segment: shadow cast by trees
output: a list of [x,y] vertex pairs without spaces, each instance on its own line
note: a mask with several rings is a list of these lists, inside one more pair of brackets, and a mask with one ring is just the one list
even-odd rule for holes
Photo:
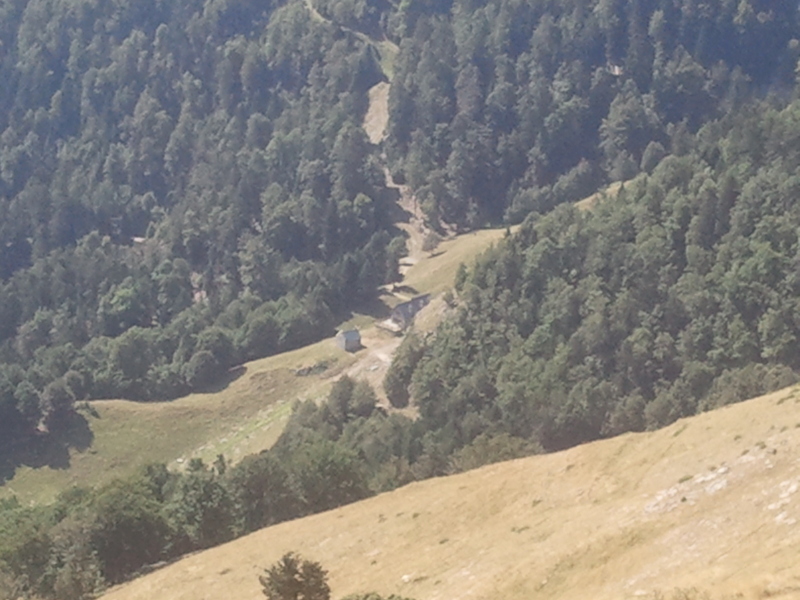
[[393,284],[389,288],[392,294],[398,293],[402,294],[411,295],[418,295],[419,291],[414,287],[409,285],[397,283]]
[[388,208],[388,215],[391,223],[409,223],[413,214],[402,207],[399,202],[400,198],[400,194],[398,190],[389,188],[382,191],[383,196],[385,200],[385,204]]
[[342,315],[344,321],[351,319],[358,313],[366,315],[377,320],[383,320],[389,317],[391,313],[390,308],[378,295],[370,298],[359,301],[353,308],[354,309]]
[[58,427],[48,433],[39,433],[15,440],[3,441],[0,445],[0,485],[4,484],[12,479],[19,467],[25,466],[35,469],[46,467],[53,469],[66,469],[70,467],[72,451],[83,452],[90,448],[95,438],[86,416],[74,411],[64,416]]
[[237,365],[229,369],[223,374],[218,377],[214,382],[202,387],[195,392],[199,393],[217,393],[224,390],[234,382],[242,377],[247,371],[247,367],[244,365]]

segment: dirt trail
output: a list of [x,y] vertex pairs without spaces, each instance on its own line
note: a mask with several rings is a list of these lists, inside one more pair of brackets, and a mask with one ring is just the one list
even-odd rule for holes
[[[385,138],[389,119],[389,95],[390,87],[392,58],[399,50],[395,44],[387,39],[375,39],[360,31],[337,25],[376,49],[381,57],[381,65],[387,80],[374,85],[368,92],[369,105],[362,126],[372,144],[380,145]],[[400,261],[400,272],[403,276],[426,255],[423,249],[425,237],[430,231],[424,224],[424,220],[415,197],[409,187],[395,182],[386,163],[386,154],[381,154],[387,187],[397,192],[397,215],[395,226],[407,235],[407,256]],[[364,349],[356,354],[357,360],[344,372],[349,376],[369,381],[382,397],[382,380],[402,339],[375,326],[360,328]],[[395,286],[384,286],[384,302],[391,306],[408,299],[405,295],[395,292]],[[306,0],[306,5],[314,20],[331,22],[313,6],[313,0]],[[338,379],[339,374],[331,379]]]
[[[362,343],[365,349],[357,354],[357,361],[346,370],[345,374],[355,378],[366,379],[382,397],[382,382],[395,352],[402,339],[375,326],[361,329]],[[385,161],[385,153],[382,157],[387,187],[397,193],[398,216],[395,226],[407,235],[407,256],[401,260],[400,271],[403,276],[424,257],[423,244],[429,230],[425,227],[423,217],[415,198],[409,187],[395,182]],[[369,90],[369,106],[362,126],[373,144],[380,144],[384,139],[388,122],[388,99],[390,84],[382,81]],[[395,290],[395,286],[386,285],[384,291],[384,301],[390,305],[409,299]]]
[[[423,249],[425,237],[432,232],[425,224],[423,215],[416,198],[409,186],[400,184],[395,181],[389,169],[385,164],[386,156],[382,153],[387,188],[397,191],[398,197],[397,203],[400,209],[400,217],[395,225],[407,235],[407,244],[408,254],[401,262],[401,274],[405,275],[409,268],[418,262],[426,254]],[[364,121],[363,126],[372,144],[379,144],[385,138],[389,115],[388,103],[390,84],[383,81],[369,90],[369,106]]]
[[381,58],[381,66],[387,79],[391,79],[391,66],[393,63],[393,58],[399,51],[399,46],[384,36],[379,39],[377,39],[364,32],[349,27],[340,23],[335,23],[320,13],[313,4],[313,0],[305,0],[305,4],[313,20],[320,22],[326,22],[356,37],[365,43],[371,45],[377,51]]
[[[389,169],[385,164],[386,156],[382,153],[381,158],[384,163],[384,171],[387,188],[397,191],[400,218],[394,224],[408,236],[407,241],[408,254],[401,262],[401,274],[405,275],[409,268],[418,262],[424,255],[423,247],[425,236],[431,231],[425,226],[423,216],[415,196],[408,186],[399,184],[395,181]],[[363,126],[372,143],[377,145],[384,140],[389,116],[388,101],[390,84],[383,82],[374,86],[369,92],[369,106],[364,121]]]
[[396,183],[387,167],[385,171],[387,187],[397,190],[399,196],[397,203],[406,219],[398,221],[395,225],[407,235],[407,256],[401,260],[400,267],[401,275],[405,275],[412,266],[416,264],[425,256],[424,245],[425,237],[431,233],[430,229],[425,225],[423,215],[416,198],[408,186]]
[[368,93],[369,99],[369,106],[363,122],[363,127],[371,143],[377,145],[384,139],[388,122],[389,115],[388,106],[388,98],[390,86],[389,82],[380,82],[371,88]]
[[[423,256],[423,240],[429,230],[425,227],[423,217],[416,200],[408,187],[396,183],[385,165],[386,155],[381,154],[388,188],[397,190],[399,194],[398,204],[405,217],[398,219],[396,226],[408,235],[408,256],[401,262],[401,274],[403,274]],[[384,67],[384,74],[388,81],[379,82],[369,90],[369,102],[362,126],[372,144],[378,145],[384,140],[389,118],[388,104],[391,75]],[[386,39],[373,39],[366,34],[341,25],[337,26],[373,46],[380,53],[388,49],[391,53],[396,54],[399,50],[396,44]],[[313,0],[306,0],[306,5],[314,20],[331,22],[313,6]]]
[[[350,377],[367,380],[375,389],[381,399],[385,402],[382,389],[382,381],[402,338],[374,325],[360,328],[363,349],[356,354],[356,361],[343,372]],[[423,243],[428,230],[424,225],[423,216],[411,191],[407,186],[396,183],[385,163],[385,153],[381,157],[383,163],[387,188],[396,191],[398,208],[395,226],[407,235],[407,256],[401,260],[400,271],[403,276],[424,257]],[[380,144],[384,139],[388,122],[388,99],[390,84],[382,81],[369,90],[369,106],[363,122],[363,127],[371,142],[376,145]],[[409,299],[403,294],[396,290],[395,286],[386,285],[383,291],[383,301],[390,306]],[[338,374],[330,379],[337,380],[342,375]]]

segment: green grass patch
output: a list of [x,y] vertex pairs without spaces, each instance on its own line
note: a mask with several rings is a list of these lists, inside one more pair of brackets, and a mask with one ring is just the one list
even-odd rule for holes
[[397,55],[399,51],[398,47],[393,43],[387,40],[379,42],[373,42],[374,47],[378,50],[381,68],[388,80],[391,81],[394,75],[394,67]]
[[409,269],[402,284],[412,288],[418,292],[436,294],[452,288],[456,273],[460,264],[464,263],[469,267],[479,254],[504,237],[506,229],[487,229],[472,232],[443,241],[430,255]]
[[[328,379],[342,371],[357,359],[341,352],[329,338],[302,349],[255,361],[243,366],[239,375],[217,391],[193,394],[173,401],[145,403],[120,400],[105,400],[82,403],[75,421],[66,435],[68,439],[52,448],[37,451],[37,455],[15,457],[19,466],[11,480],[0,488],[0,498],[15,495],[23,503],[44,503],[52,501],[61,491],[73,486],[97,486],[116,478],[128,476],[147,463],[163,462],[177,469],[197,456],[210,463],[221,453],[234,463],[247,455],[270,447],[279,437],[295,400],[325,396],[329,386]],[[322,363],[329,365],[324,372],[299,377],[295,372]]]

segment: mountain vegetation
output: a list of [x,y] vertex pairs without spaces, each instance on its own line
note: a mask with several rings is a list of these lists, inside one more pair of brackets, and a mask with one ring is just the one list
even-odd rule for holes
[[[293,552],[287,552],[281,559],[266,570],[264,575],[259,577],[263,592],[268,600],[329,600],[331,596],[331,591],[327,581],[329,575],[319,562],[308,560]],[[343,600],[384,600],[381,596],[375,593],[347,595]],[[392,594],[385,600],[408,600]]]
[[716,2],[617,0],[446,2],[312,2],[311,8],[299,0],[258,4],[242,0],[102,6],[79,0],[21,0],[4,4],[0,72],[5,82],[0,119],[0,359],[0,425],[6,444],[57,428],[77,399],[109,397],[166,399],[209,384],[237,362],[296,347],[329,333],[338,315],[397,275],[397,261],[404,248],[389,222],[390,203],[377,151],[360,128],[370,86],[384,78],[374,40],[396,42],[386,153],[396,177],[408,181],[433,226],[446,222],[462,228],[523,217],[595,191],[602,183],[652,170],[667,153],[679,152],[702,125],[767,93],[789,93],[800,48],[796,6],[789,2]]
[[0,437],[4,444],[58,427],[77,399],[117,397],[144,400],[167,399],[210,384],[236,363],[304,345],[330,333],[338,315],[397,275],[397,260],[403,245],[388,221],[389,197],[373,150],[360,126],[369,87],[383,77],[369,46],[333,25],[313,19],[303,3],[206,2],[101,4],[71,0],[4,2],[0,38],[0,105],[0,374]]
[[409,384],[425,426],[447,444],[466,445],[484,432],[497,430],[538,443],[550,451],[622,432],[657,428],[691,414],[758,395],[797,382],[800,335],[796,317],[800,214],[795,201],[799,158],[794,140],[800,132],[800,102],[780,108],[763,105],[702,127],[696,136],[687,139],[685,151],[675,150],[652,171],[625,185],[616,198],[608,199],[587,212],[565,205],[542,217],[529,217],[518,232],[481,257],[460,279],[459,310],[426,341],[426,350],[398,354],[406,360],[391,368]]
[[74,487],[61,493],[54,504],[46,506],[24,506],[14,498],[0,501],[0,574],[8,579],[7,598],[89,598],[109,585],[119,583],[153,565],[220,544],[261,528],[338,507],[437,473],[462,471],[495,461],[525,456],[540,449],[508,435],[484,436],[451,457],[429,449],[427,432],[419,426],[423,423],[379,408],[374,390],[367,383],[344,376],[334,384],[325,402],[319,405],[312,400],[297,404],[287,425],[274,447],[232,465],[221,454],[211,466],[192,458],[184,471],[171,471],[163,464],[149,464],[132,477],[115,480],[93,489]]
[[329,600],[331,595],[327,580],[327,573],[318,562],[307,560],[293,553],[286,553],[279,562],[267,569],[264,575],[259,578],[262,585],[264,594],[268,600]]
[[[794,82],[800,51],[800,16],[796,4],[782,0],[610,0],[312,1],[198,0],[101,4],[85,0],[10,0],[0,5],[0,276],[0,457],[9,461],[15,445],[64,428],[77,400],[111,397],[161,401],[215,383],[233,364],[300,346],[328,334],[340,316],[397,277],[404,241],[393,227],[384,164],[414,192],[432,228],[466,230],[490,223],[522,223],[520,230],[458,274],[453,314],[431,336],[408,335],[385,381],[387,396],[396,409],[413,404],[420,418],[382,410],[370,385],[343,377],[324,403],[299,403],[275,448],[234,465],[194,461],[180,474],[154,464],[135,477],[94,489],[69,489],[50,507],[0,506],[0,587],[11,596],[85,598],[153,563],[223,542],[265,525],[329,509],[411,481],[621,433],[662,426],[679,418],[797,381],[800,322],[795,318],[800,280],[798,189],[800,109]],[[389,97],[390,121],[384,147],[371,145],[361,127],[370,86],[384,79],[377,43],[397,45]],[[584,213],[570,204],[612,181],[624,182],[619,193]]]
[[492,0],[483,2],[466,0],[449,2],[403,2],[389,21],[400,46],[390,93],[390,118],[387,148],[396,174],[407,179],[432,223],[441,219],[466,229],[502,219],[518,223],[531,211],[543,212],[560,203],[585,197],[606,180],[627,180],[641,170],[649,171],[690,132],[770,90],[788,94],[794,86],[794,71],[799,53],[797,5],[791,2],[710,0],[580,0],[550,1]]
[[[151,464],[129,479],[118,479],[96,489],[72,488],[62,493],[52,506],[23,506],[14,498],[0,502],[0,572],[10,581],[3,591],[9,597],[82,598],[91,596],[110,584],[122,582],[144,567],[219,544],[262,527],[333,508],[365,498],[378,490],[394,487],[394,480],[383,474],[384,462],[398,452],[411,421],[397,415],[388,416],[377,409],[375,392],[364,382],[344,377],[335,384],[321,410],[311,401],[297,406],[289,426],[273,449],[247,457],[233,466],[220,455],[212,466],[192,458],[184,472],[171,472],[162,464]],[[369,457],[374,468],[365,468],[364,457]]]

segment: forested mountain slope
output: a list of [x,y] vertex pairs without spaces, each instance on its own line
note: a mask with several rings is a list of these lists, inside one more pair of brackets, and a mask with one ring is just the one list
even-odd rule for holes
[[368,88],[383,77],[373,52],[358,38],[329,23],[313,19],[304,3],[204,2],[108,4],[62,0],[4,2],[0,38],[0,130],[0,413],[2,441],[55,426],[77,398],[113,397],[154,400],[170,398],[207,384],[237,362],[300,346],[330,333],[338,315],[394,277],[403,240],[392,241],[388,196],[374,150],[361,128]]
[[[68,424],[76,429],[40,441],[21,454],[23,465],[0,491],[0,598],[85,598],[131,577],[148,565],[222,543],[268,525],[329,509],[429,475],[429,461],[418,459],[423,431],[415,428],[413,419],[376,405],[377,396],[367,381],[379,382],[400,339],[376,327],[361,329],[364,349],[347,356],[330,339],[246,364],[221,389],[192,394],[172,402],[140,403],[119,400],[82,403]],[[403,283],[434,293],[454,275],[460,262],[504,236],[503,230],[486,230],[457,237],[439,245],[435,256],[421,258],[407,273]],[[453,471],[470,468],[489,461],[518,456],[532,450],[517,440],[505,447],[503,436],[453,462]],[[430,328],[446,308],[444,299],[438,298],[419,315]],[[66,438],[78,446],[69,452],[58,445]],[[345,375],[367,378],[357,382]],[[81,428],[74,422],[85,417]],[[327,402],[320,399],[329,390]]]
[[669,0],[486,0],[447,2],[404,2],[390,21],[401,39],[390,96],[391,121],[387,148],[395,168],[417,192],[427,215],[468,227],[499,219],[520,220],[531,210],[546,211],[558,203],[588,196],[604,179],[628,179],[641,169],[648,171],[689,132],[771,89],[787,94],[793,87],[794,71],[799,52],[797,4],[791,1]]
[[385,150],[397,180],[406,179],[432,225],[478,226],[489,221],[512,220],[591,193],[608,179],[627,179],[641,169],[649,172],[668,152],[681,153],[690,135],[704,123],[769,92],[781,94],[791,91],[799,48],[797,7],[789,1],[695,2],[615,0],[444,2],[253,2],[245,0],[97,4],[88,0],[20,0],[3,2],[0,39],[0,250],[0,426],[7,440],[56,427],[76,399],[106,397],[166,399],[206,385],[236,362],[299,346],[329,333],[338,316],[393,277],[404,245],[390,225],[390,203],[377,151],[361,130],[368,88],[382,79],[379,48],[398,47],[389,97],[389,127]]
[[[454,312],[432,335],[408,335],[385,381],[387,397],[404,412],[381,410],[369,385],[343,378],[324,402],[298,404],[276,448],[231,466],[222,456],[213,467],[196,461],[185,472],[171,473],[161,464],[97,489],[69,489],[49,508],[0,503],[0,578],[24,594],[81,597],[127,577],[146,564],[223,542],[262,526],[338,506],[418,479],[465,470],[492,461],[646,428],[795,382],[800,331],[796,318],[800,215],[796,206],[800,112],[795,83],[800,44],[798,5],[786,0],[503,0],[303,1],[202,0],[97,3],[92,0],[19,0],[0,3],[0,437],[0,460],[22,440],[37,441],[64,426],[78,399],[110,397],[160,401],[206,387],[239,362],[298,347],[329,334],[357,303],[372,299],[379,285],[396,280],[405,242],[393,224],[396,194],[386,183],[384,167],[415,196],[431,226],[451,231],[524,221],[519,231],[458,274],[457,292],[442,299]],[[380,68],[392,63],[387,138],[375,146],[362,129],[370,88],[388,77]],[[627,181],[619,193],[585,213],[567,205],[613,181]],[[376,49],[398,48],[393,62]]]
[[564,205],[546,216],[528,219],[519,231],[460,275],[460,310],[403,366],[403,381],[410,384],[426,427],[444,444],[459,446],[488,431],[503,431],[556,449],[604,436],[662,426],[676,419],[796,382],[800,344],[797,314],[800,214],[796,200],[800,156],[797,141],[800,130],[800,101],[780,110],[764,105],[703,127],[683,152],[676,151],[661,162],[649,176],[640,177],[588,212]]

